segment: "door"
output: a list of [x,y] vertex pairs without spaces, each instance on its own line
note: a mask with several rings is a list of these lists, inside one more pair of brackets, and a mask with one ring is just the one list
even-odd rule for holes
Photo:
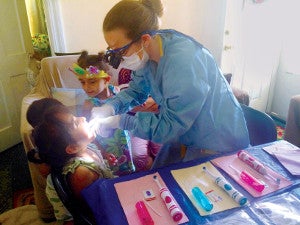
[[25,0],[0,0],[0,50],[0,129],[0,152],[12,146],[21,142],[20,131],[20,111],[22,98],[30,91],[30,87],[26,77],[28,67],[29,53],[33,51],[32,46],[25,5]]
[[269,1],[265,0],[255,1],[240,1],[227,1],[227,8],[226,12],[224,37],[223,44],[224,44],[221,65],[223,72],[233,74],[232,81],[232,86],[240,88],[248,92],[250,96],[250,106],[262,111],[267,111],[270,95],[271,95],[280,56],[281,42],[280,31],[278,27],[280,23],[280,8],[279,6],[280,0],[275,0]]
[[284,8],[282,8],[282,12],[283,16],[281,16],[285,26],[280,29],[283,34],[283,38],[282,51],[279,69],[278,70],[277,77],[275,85],[275,89],[272,101],[271,111],[270,109],[271,114],[281,119],[285,120],[287,119],[290,100],[292,96],[300,94],[300,65],[299,61],[300,45],[300,29],[296,29],[300,20],[300,16],[299,12],[300,6],[300,0],[290,0],[285,2]]

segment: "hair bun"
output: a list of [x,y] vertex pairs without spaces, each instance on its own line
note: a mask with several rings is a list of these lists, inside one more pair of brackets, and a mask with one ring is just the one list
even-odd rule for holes
[[161,0],[142,0],[141,2],[144,6],[148,8],[155,13],[158,17],[162,17],[164,12],[164,8],[162,3]]

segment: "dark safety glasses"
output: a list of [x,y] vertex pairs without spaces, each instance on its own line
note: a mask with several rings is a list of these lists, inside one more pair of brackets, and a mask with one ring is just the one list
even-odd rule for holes
[[104,58],[113,68],[117,69],[119,66],[123,58],[123,56],[126,52],[126,51],[132,44],[138,40],[139,39],[137,39],[124,46],[120,48],[114,49],[110,49],[108,48],[104,56]]
[[107,60],[105,61],[114,68],[117,69],[123,59],[123,57],[126,52],[131,45],[136,42],[145,34],[150,34],[151,36],[155,35],[158,31],[154,31],[150,30],[149,31],[145,31],[143,32],[135,39],[128,44],[120,48],[114,49],[110,49],[108,48],[104,56],[104,60]]

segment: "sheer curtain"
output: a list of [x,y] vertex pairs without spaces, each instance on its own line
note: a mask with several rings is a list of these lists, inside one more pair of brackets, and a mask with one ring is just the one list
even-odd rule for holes
[[43,1],[41,0],[26,0],[26,5],[29,22],[30,27],[30,31],[32,36],[39,33],[46,34],[47,34],[47,29],[45,19],[43,4]]
[[43,4],[43,0],[25,0],[26,6],[29,24],[33,47],[34,49],[34,56],[37,60],[41,60],[43,58],[51,55],[51,53],[48,35],[45,19],[44,9]]

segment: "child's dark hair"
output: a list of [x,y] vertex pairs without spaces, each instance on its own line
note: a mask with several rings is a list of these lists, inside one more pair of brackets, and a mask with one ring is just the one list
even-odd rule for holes
[[[29,124],[33,127],[37,126],[39,124],[43,121],[44,113],[52,107],[57,105],[61,105],[63,104],[59,101],[53,98],[41,98],[43,99],[36,100],[32,102],[28,108],[26,115],[26,118]],[[31,150],[27,152],[27,157],[28,161],[33,162],[31,163],[40,164],[44,162],[39,158],[38,150],[36,149],[31,149]]]
[[43,121],[39,125],[34,128],[32,135],[35,143],[38,149],[39,156],[42,161],[50,165],[53,170],[61,170],[62,168],[69,159],[73,157],[73,155],[66,153],[66,147],[70,144],[74,144],[75,141],[70,134],[70,124],[64,121],[61,116],[65,114],[70,114],[70,112],[66,106],[62,105],[55,105],[45,113]]
[[56,105],[61,105],[63,104],[59,101],[53,98],[44,98],[42,99],[36,100],[32,102],[28,109],[26,114],[26,118],[29,124],[33,127],[34,127],[40,123],[43,119],[44,113],[50,108]]
[[98,68],[99,70],[103,70],[106,72],[108,68],[107,69],[107,65],[104,62],[104,52],[101,52],[97,54],[99,55],[94,54],[90,54],[90,56],[87,51],[82,51],[82,52],[77,61],[78,65],[82,68],[86,69],[87,68],[90,66],[94,66]]

